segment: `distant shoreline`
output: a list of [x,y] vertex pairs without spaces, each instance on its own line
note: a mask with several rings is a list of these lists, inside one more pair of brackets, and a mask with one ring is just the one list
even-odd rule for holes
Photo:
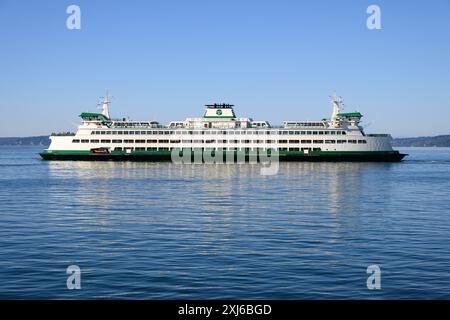
[[394,138],[392,144],[393,146],[398,147],[450,147],[450,135],[439,135],[437,136],[418,137],[408,138]]
[[41,146],[46,147],[50,145],[50,140],[48,135],[46,136],[42,136],[20,137],[0,137],[0,146]]
[[[437,136],[422,137],[404,138],[393,138],[393,146],[396,147],[450,147],[450,135],[439,135]],[[49,136],[32,136],[28,137],[0,137],[0,146],[41,146],[45,147],[49,146],[50,142]]]

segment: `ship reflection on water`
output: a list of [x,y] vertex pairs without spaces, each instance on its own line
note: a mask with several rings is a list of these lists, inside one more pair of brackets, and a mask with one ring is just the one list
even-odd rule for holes
[[[160,206],[159,197],[165,198],[164,192],[169,192],[172,198],[169,204],[186,203],[198,199],[196,210],[217,210],[222,212],[238,203],[242,205],[241,210],[251,203],[255,208],[279,204],[291,205],[298,212],[320,209],[325,212],[336,213],[340,211],[355,211],[359,209],[364,191],[371,179],[375,179],[379,170],[388,171],[396,163],[340,162],[336,163],[326,162],[281,162],[278,174],[265,176],[260,174],[261,164],[240,164],[186,165],[167,163],[115,162],[56,161],[47,163],[50,177],[56,179],[69,179],[76,182],[70,190],[74,202],[95,204],[104,207],[119,207],[118,203],[125,205],[132,203],[138,206],[151,205],[147,208],[151,211],[152,205]],[[389,181],[371,197],[389,198],[390,192]],[[124,201],[120,196],[126,196],[128,200]]]
[[[49,175],[53,181],[62,180],[70,189],[70,202],[65,203],[69,212],[77,211],[75,224],[80,227],[109,233],[101,252],[109,252],[108,246],[113,245],[122,232],[127,232],[129,228],[141,230],[142,239],[138,233],[133,236],[137,242],[147,240],[152,232],[169,241],[197,240],[191,250],[225,256],[230,248],[226,241],[246,241],[251,244],[260,237],[283,242],[293,241],[298,244],[303,242],[320,245],[304,245],[297,248],[298,252],[290,252],[291,255],[313,254],[332,255],[337,253],[331,244],[339,242],[349,234],[340,232],[348,227],[356,233],[364,220],[360,213],[368,210],[363,198],[370,197],[373,203],[389,199],[389,183],[373,192],[372,184],[380,169],[387,173],[394,164],[388,163],[335,163],[281,162],[278,174],[271,176],[260,175],[260,164],[212,165],[184,165],[167,163],[113,162],[48,162]],[[49,194],[54,202],[61,202],[61,190],[53,190]],[[264,248],[265,253],[273,250],[269,243]],[[202,251],[203,246],[211,249]]]

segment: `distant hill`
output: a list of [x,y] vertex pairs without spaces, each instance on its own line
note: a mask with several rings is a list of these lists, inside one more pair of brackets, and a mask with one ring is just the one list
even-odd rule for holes
[[33,146],[47,146],[50,144],[50,140],[48,136],[36,136],[32,137],[0,137],[0,146],[3,145],[14,145]]
[[440,136],[426,137],[404,138],[395,138],[393,141],[393,146],[400,147],[450,147],[450,135],[438,135]]
[[[404,138],[397,138],[393,139],[393,145],[397,147],[450,147],[450,135],[439,135],[441,136],[426,137]],[[33,137],[0,137],[0,145],[13,145],[36,146],[47,146],[51,143],[48,136],[35,136]]]

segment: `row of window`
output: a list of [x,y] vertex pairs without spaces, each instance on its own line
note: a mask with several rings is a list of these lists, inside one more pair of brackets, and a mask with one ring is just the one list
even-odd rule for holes
[[303,131],[297,130],[293,131],[283,130],[274,130],[268,131],[262,130],[254,131],[256,130],[240,131],[179,131],[166,130],[162,131],[92,131],[91,134],[94,135],[168,135],[172,134],[191,135],[205,135],[209,134],[214,135],[277,135],[275,134],[282,135],[345,135],[346,132],[342,130],[324,131]]
[[149,140],[139,139],[133,140],[127,139],[123,140],[113,139],[112,140],[108,139],[90,139],[92,140],[84,139],[73,139],[72,142],[75,143],[141,143],[161,143],[165,144],[170,143],[207,143],[205,144],[214,143],[252,143],[259,144],[263,143],[296,144],[300,143],[305,144],[324,144],[343,144],[347,143],[354,144],[365,144],[368,142],[365,140],[277,140],[212,140]]
[[[123,151],[127,150],[144,151],[163,151],[182,150],[186,151],[190,150],[197,151],[263,151],[266,149],[258,148],[238,148],[234,147],[224,148],[195,148],[183,149],[179,148],[161,147],[158,148],[154,147],[124,147],[126,148],[119,147],[115,147],[113,151]],[[307,147],[303,148],[278,148],[277,151],[308,151],[306,150],[320,151],[322,148],[310,148]]]
[[285,122],[285,125],[289,127],[325,127],[325,124],[322,122]]

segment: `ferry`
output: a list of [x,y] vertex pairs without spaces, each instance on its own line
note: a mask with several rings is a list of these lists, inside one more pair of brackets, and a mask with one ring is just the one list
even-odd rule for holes
[[165,126],[156,121],[133,121],[126,118],[116,119],[110,117],[110,101],[107,94],[100,102],[101,112],[84,112],[80,114],[81,122],[76,133],[52,134],[50,146],[39,154],[45,160],[98,160],[169,161],[174,159],[174,155],[188,155],[192,156],[208,154],[218,158],[236,159],[241,156],[246,160],[263,153],[278,157],[279,161],[371,161],[390,162],[401,161],[406,155],[392,148],[390,134],[368,134],[360,124],[363,115],[359,112],[343,112],[343,99],[335,94],[329,98],[332,105],[332,113],[330,118],[316,121],[284,121],[282,125],[273,126],[267,121],[255,121],[251,118],[239,117],[235,115],[234,105],[223,103],[207,104],[203,117],[187,118],[183,121],[173,121]]

